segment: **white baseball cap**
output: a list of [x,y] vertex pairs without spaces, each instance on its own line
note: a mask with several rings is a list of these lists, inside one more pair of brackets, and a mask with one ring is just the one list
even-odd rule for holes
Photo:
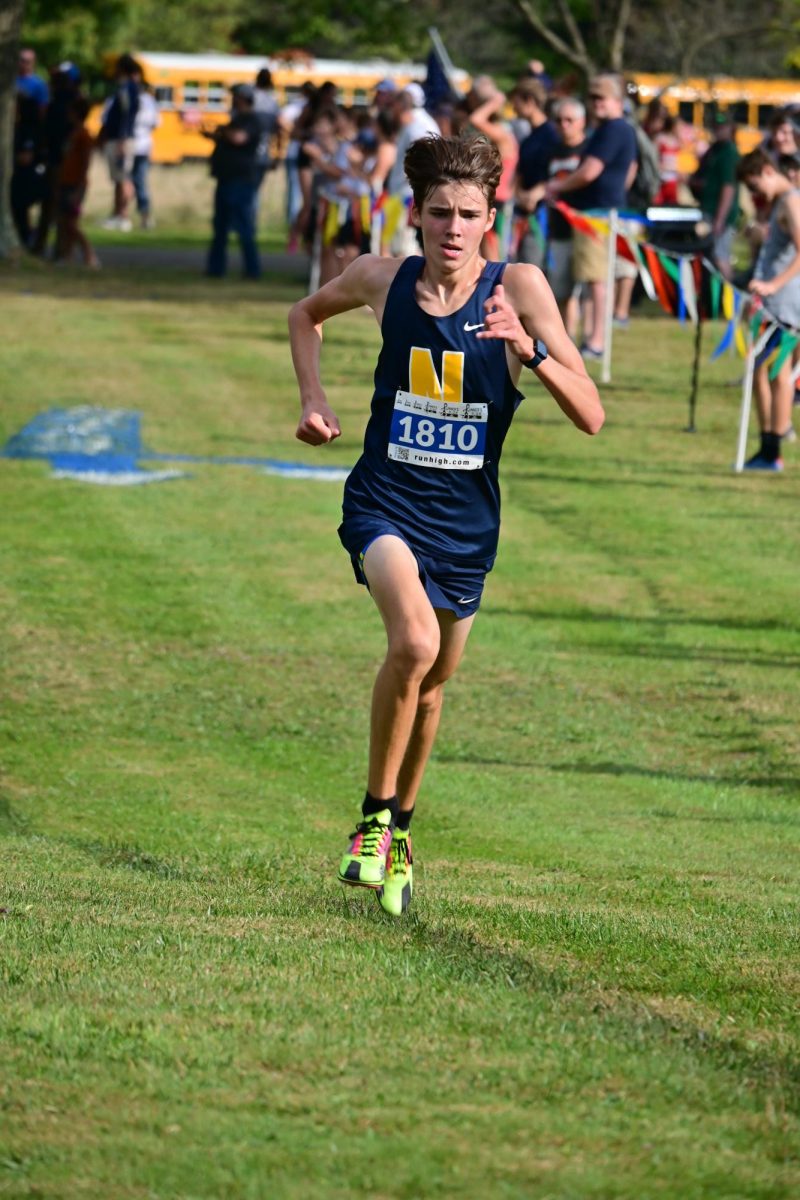
[[412,81],[403,88],[403,92],[411,98],[415,107],[425,107],[425,95],[424,90],[420,84]]

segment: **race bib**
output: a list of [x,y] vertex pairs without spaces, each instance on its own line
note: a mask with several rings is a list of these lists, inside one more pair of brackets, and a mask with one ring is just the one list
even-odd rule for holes
[[483,466],[486,446],[488,403],[451,403],[422,397],[398,390],[393,410],[388,449],[388,458],[409,465],[442,469],[475,470]]

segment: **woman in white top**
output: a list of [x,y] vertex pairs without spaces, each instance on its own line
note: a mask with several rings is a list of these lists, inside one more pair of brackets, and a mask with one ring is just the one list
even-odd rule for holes
[[151,203],[148,184],[149,168],[152,154],[153,132],[160,124],[160,113],[156,102],[151,92],[144,83],[140,81],[139,103],[133,130],[134,154],[131,178],[135,193],[136,205],[142,228],[149,229],[153,227],[154,223],[151,213]]

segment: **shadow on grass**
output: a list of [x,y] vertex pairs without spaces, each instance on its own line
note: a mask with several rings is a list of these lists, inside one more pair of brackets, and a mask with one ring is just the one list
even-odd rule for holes
[[[621,641],[593,639],[579,644],[561,645],[561,649],[569,648],[582,655],[591,654],[630,659],[648,659],[656,661],[677,661],[687,663],[703,663],[727,666],[746,666],[795,671],[800,665],[800,654],[791,654],[780,651],[745,653],[738,649],[693,647],[664,641],[638,641],[632,644]],[[621,630],[632,624],[667,626],[701,624],[681,617],[673,618],[667,615],[655,619],[618,617],[598,619],[620,626]],[[531,620],[556,620],[556,614],[503,608],[491,608],[487,606],[487,615],[515,617]],[[773,627],[768,623],[763,626],[742,624],[727,627],[755,630],[768,630]],[[563,617],[559,614],[557,620],[572,620],[580,624],[585,622],[581,616]],[[726,628],[724,623],[711,620],[704,622],[709,627]],[[599,618],[588,616],[584,619],[588,625]],[[796,632],[791,627],[784,627],[786,632]]]
[[[675,481],[673,476],[690,473],[664,469],[662,478],[646,478],[639,474],[621,475],[610,477],[588,473],[581,476],[544,470],[537,466],[525,471],[516,466],[508,466],[503,475],[507,482],[518,482],[522,481],[585,487],[602,487],[610,489],[622,486],[675,491]],[[722,468],[715,470],[703,467],[703,474],[708,483],[682,484],[683,490],[704,493],[717,493],[720,480],[727,478],[730,473]],[[787,498],[796,504],[796,497],[787,494]]]
[[7,797],[0,795],[0,834],[26,834],[29,830],[29,824],[27,819],[18,814]]
[[58,840],[64,845],[79,851],[91,858],[101,866],[113,869],[127,869],[166,880],[195,881],[203,873],[199,868],[189,867],[184,863],[177,864],[149,853],[138,847],[114,842],[107,843],[71,837],[65,837]]
[[[800,775],[776,775],[756,776],[684,772],[608,762],[586,763],[548,763],[537,760],[438,752],[435,757],[437,763],[492,768],[502,767],[517,770],[553,772],[559,774],[571,774],[595,776],[632,777],[687,784],[704,784],[716,787],[747,788],[762,789],[795,797],[800,789]],[[667,810],[655,810],[652,815],[661,817],[732,823],[753,821],[766,823],[800,825],[800,814],[752,815],[736,816],[674,813]]]
[[98,272],[86,272],[80,267],[53,268],[47,264],[26,264],[20,268],[0,270],[0,294],[45,296],[64,301],[71,299],[106,299],[118,302],[160,302],[187,307],[196,303],[228,305],[233,302],[252,302],[259,304],[269,301],[291,304],[306,294],[306,275],[296,267],[281,264],[272,269],[265,269],[261,281],[242,280],[235,270],[224,280],[209,280],[195,262],[173,265],[143,262],[123,269],[112,268]]
[[[800,1106],[800,1065],[791,1054],[747,1043],[743,1038],[722,1033],[684,1015],[662,1015],[635,992],[620,991],[609,1000],[609,992],[596,977],[596,969],[591,963],[576,963],[573,958],[565,968],[550,968],[535,960],[533,946],[530,954],[488,942],[474,928],[484,914],[475,905],[446,905],[447,921],[433,920],[410,912],[401,922],[387,917],[393,931],[401,935],[403,948],[411,947],[435,958],[437,974],[455,982],[465,982],[546,996],[556,1005],[562,1005],[569,996],[591,1010],[597,1025],[605,1025],[609,1034],[621,1043],[646,1048],[649,1043],[676,1044],[698,1060],[710,1060],[716,1069],[732,1073],[739,1082],[744,1074],[749,1087],[768,1092],[781,1091],[786,1108],[796,1112]],[[473,928],[464,928],[467,921]]]
[[796,670],[800,665],[800,655],[777,652],[773,653],[762,652],[749,654],[723,649],[718,650],[693,648],[678,644],[643,642],[630,646],[611,641],[592,641],[579,647],[580,653],[605,654],[622,658],[678,661],[689,663],[704,663],[720,665],[737,665],[767,668],[771,670]]
[[[796,795],[800,789],[800,775],[774,775],[751,777],[741,775],[698,773],[674,771],[609,762],[549,764],[548,769],[556,773],[622,777],[630,776],[672,782],[710,784],[715,786],[746,787],[776,791]],[[656,810],[653,815],[665,817],[677,816],[681,819],[701,821],[733,823],[761,822],[776,824],[800,824],[800,814],[758,814],[735,816],[700,813],[673,813],[666,810]]]
[[595,624],[628,627],[632,625],[660,628],[684,626],[747,632],[780,632],[800,634],[800,624],[773,618],[766,618],[760,621],[744,618],[730,618],[702,617],[679,611],[664,613],[654,616],[637,616],[626,614],[585,610],[575,611],[539,609],[515,609],[487,605],[485,609],[492,614],[511,617],[522,617],[535,621],[570,622],[580,624]]

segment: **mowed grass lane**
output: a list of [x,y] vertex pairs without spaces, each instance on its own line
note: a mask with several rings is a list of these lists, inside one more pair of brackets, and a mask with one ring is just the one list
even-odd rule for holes
[[[505,450],[502,548],[461,670],[453,681],[415,825],[416,897],[408,918],[392,923],[369,895],[342,896],[333,874],[363,788],[369,690],[384,644],[379,621],[336,540],[341,485],[281,479],[250,469],[199,464],[175,483],[119,490],[52,480],[44,463],[0,461],[3,702],[0,795],[0,1196],[219,1197],[788,1197],[800,1187],[797,1044],[798,634],[796,568],[799,459],[790,446],[784,478],[733,477],[739,361],[704,362],[698,435],[684,435],[692,332],[664,319],[640,319],[618,341],[606,429],[594,440],[575,433],[532,379]],[[362,312],[338,320],[326,335],[324,375],[345,434],[317,453],[293,441],[296,405],[284,325],[290,285],[220,286],[144,272],[98,278],[33,270],[2,276],[6,380],[0,439],[45,409],[87,403],[141,411],[145,443],[159,452],[256,455],[341,466],[355,461],[367,411],[378,330]]]

